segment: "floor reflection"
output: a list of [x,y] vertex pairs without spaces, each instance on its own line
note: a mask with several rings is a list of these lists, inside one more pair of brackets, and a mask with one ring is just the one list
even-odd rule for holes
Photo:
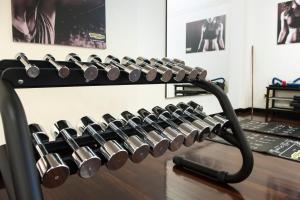
[[282,179],[271,177],[270,179],[269,177],[267,184],[268,188],[267,192],[266,197],[267,200],[279,200],[283,199],[294,200],[298,200],[300,199],[300,195],[299,186],[298,184],[286,179]]

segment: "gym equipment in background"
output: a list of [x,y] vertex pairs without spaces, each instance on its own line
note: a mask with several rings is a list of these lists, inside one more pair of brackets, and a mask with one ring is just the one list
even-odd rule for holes
[[289,87],[300,88],[300,78],[298,78],[291,82],[285,81],[287,80],[282,80],[278,78],[276,78],[276,77],[272,79],[272,84],[273,86],[284,87]]
[[248,131],[266,134],[276,136],[285,137],[298,140],[300,139],[300,126],[291,125],[283,124],[285,123],[271,122],[262,122],[245,119],[241,120],[240,121],[241,127],[246,131]]
[[[175,83],[174,88],[175,97],[195,96],[196,95],[209,94],[208,92],[202,89],[197,87],[192,84],[176,84]],[[224,78],[216,78],[209,81],[216,85],[220,87],[221,89],[225,91],[226,89],[226,82]],[[201,75],[200,73],[199,78]],[[201,79],[200,77],[199,79]]]
[[295,93],[299,93],[300,95],[300,87],[292,87],[276,85],[271,85],[267,87],[266,96],[266,109],[265,120],[268,121],[270,113],[272,116],[277,113],[279,112],[283,112],[288,113],[292,115],[296,118],[299,118],[300,114],[299,116],[300,111],[297,107],[297,103],[295,102],[294,97]]
[[[162,74],[158,73],[157,78],[150,82],[143,76],[134,83],[128,77],[128,73],[120,67],[120,77],[115,80],[110,80],[105,69],[96,67],[99,75],[95,80],[87,81],[84,75],[83,70],[72,58],[67,61],[56,61],[59,65],[64,65],[70,69],[70,75],[63,79],[58,75],[57,70],[50,62],[43,60],[27,61],[33,65],[37,65],[41,74],[34,79],[29,77],[23,64],[18,60],[0,60],[1,79],[0,84],[0,108],[3,124],[6,143],[0,147],[0,162],[1,182],[3,181],[10,199],[35,200],[42,200],[40,176],[35,164],[41,157],[36,148],[27,123],[26,115],[15,89],[55,87],[78,87],[93,86],[163,84],[167,83],[162,78]],[[95,174],[100,166],[106,164],[109,160],[100,149],[102,142],[114,140],[132,156],[132,151],[124,140],[139,136],[138,144],[145,144],[146,149],[142,148],[143,157],[151,151],[142,134],[130,125],[114,118],[106,114],[105,121],[109,124],[100,123],[101,129],[99,133],[104,140],[100,142],[94,138],[94,132],[84,133],[78,136],[76,131],[68,122],[61,120],[56,123],[54,129],[55,141],[49,141],[40,134],[41,143],[50,154],[57,153],[68,167],[71,175],[79,173],[82,177],[89,177]],[[202,175],[212,180],[222,183],[237,183],[246,179],[250,174],[253,168],[253,156],[228,98],[222,90],[209,82],[204,80],[189,81],[187,76],[181,83],[191,83],[215,95],[219,101],[226,117],[230,123],[227,129],[223,129],[219,132],[219,136],[231,143],[237,148],[242,155],[242,167],[235,173],[217,171],[210,168],[188,160],[183,156],[175,156],[173,161],[178,168]],[[170,142],[169,149],[173,151],[181,147],[184,141],[184,135],[178,131],[178,127],[172,128],[168,123],[142,108],[139,113],[143,119],[140,127],[148,133],[154,131]],[[109,63],[116,66],[121,64],[109,59]],[[88,66],[93,63],[83,63],[77,60],[78,64]],[[168,83],[179,83],[171,77]],[[154,63],[153,67],[164,67],[159,63]],[[190,120],[189,116],[182,113],[184,119]],[[169,119],[175,123],[178,119],[173,117]],[[87,126],[96,128],[85,123],[85,131]],[[139,146],[134,140],[134,146]],[[196,111],[195,116],[199,117]],[[12,174],[19,174],[13,177]]]

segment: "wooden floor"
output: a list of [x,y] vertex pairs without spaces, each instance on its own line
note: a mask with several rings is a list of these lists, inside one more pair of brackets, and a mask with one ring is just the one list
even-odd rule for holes
[[[300,163],[293,162],[257,153],[254,153],[255,163],[254,169],[252,175],[243,183],[225,186],[214,183],[202,177],[193,176],[192,174],[175,168],[171,160],[175,153],[168,153],[160,159],[155,159],[149,156],[143,163],[137,165],[129,162],[120,170],[112,173],[103,167],[95,178],[85,180],[81,179],[76,176],[72,176],[68,180],[62,187],[55,189],[42,189],[46,200],[112,200],[116,199],[129,200],[142,200],[146,199],[161,200],[167,199],[172,200],[201,200],[220,199],[225,200],[229,199],[276,200],[282,199],[289,200],[300,200]],[[184,154],[208,166],[218,169],[226,169],[232,172],[239,169],[241,159],[238,151],[232,147],[210,142],[203,143],[194,145],[191,149],[183,148],[176,154]],[[0,190],[0,199],[4,200],[8,199],[4,190]]]

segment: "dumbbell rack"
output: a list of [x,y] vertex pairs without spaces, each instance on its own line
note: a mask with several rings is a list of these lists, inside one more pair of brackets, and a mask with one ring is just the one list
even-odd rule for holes
[[[128,75],[122,70],[121,75],[117,81],[109,81],[104,70],[99,70],[99,78],[91,82],[86,82],[79,68],[71,62],[58,62],[67,66],[71,69],[71,75],[66,79],[62,79],[57,75],[57,71],[48,62],[42,61],[29,61],[39,67],[41,72],[39,77],[35,79],[28,78],[26,74],[25,70],[19,62],[14,60],[1,60],[0,65],[1,76],[0,85],[0,107],[6,141],[6,145],[0,146],[0,188],[2,184],[6,189],[10,199],[35,200],[43,199],[41,190],[40,181],[36,168],[35,163],[38,158],[37,154],[33,147],[25,112],[15,89],[30,88],[66,87],[87,86],[124,85],[163,84],[159,75],[155,81],[148,82],[144,76],[137,83],[132,83],[128,81]],[[174,161],[177,165],[201,175],[222,183],[237,183],[242,181],[250,175],[253,167],[253,156],[230,102],[225,93],[218,87],[204,80],[194,81],[190,81],[186,79],[181,83],[191,83],[211,93],[216,96],[227,118],[231,122],[230,127],[231,131],[224,129],[218,135],[240,150],[243,160],[242,166],[238,172],[234,174],[214,170],[189,161],[186,163],[183,157],[175,157]],[[46,142],[45,145],[49,152],[54,152],[59,153],[70,168],[71,174],[75,174],[77,169],[75,164],[70,157],[71,150],[62,139],[56,141]],[[75,139],[80,146],[85,145],[90,146],[97,154],[97,144],[90,136],[84,135]],[[119,139],[114,133],[108,130],[103,135],[105,139],[114,139],[118,141]],[[129,127],[125,126],[124,131],[129,134],[137,134],[134,130]],[[150,128],[145,123],[143,126],[146,130]],[[158,121],[161,126],[165,126],[164,122]],[[174,79],[168,83],[178,83]]]

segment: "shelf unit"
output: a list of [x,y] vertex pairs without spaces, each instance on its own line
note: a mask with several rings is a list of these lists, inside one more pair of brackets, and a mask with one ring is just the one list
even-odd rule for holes
[[[2,60],[0,64],[1,77],[0,84],[0,107],[6,144],[0,147],[0,186],[2,181],[11,200],[39,200],[43,199],[40,180],[36,168],[35,163],[38,158],[33,146],[24,109],[15,89],[32,88],[65,87],[73,87],[123,85],[166,84],[158,78],[152,82],[147,82],[144,76],[138,82],[134,83],[129,82],[127,74],[122,71],[120,78],[116,81],[109,81],[104,70],[99,70],[99,77],[95,80],[90,82],[86,82],[83,77],[79,68],[72,63],[66,62],[59,62],[71,68],[71,75],[66,79],[60,79],[57,75],[56,69],[51,66],[45,61],[29,61],[39,67],[41,72],[39,77],[35,79],[31,79],[27,77],[25,70],[18,61],[12,60]],[[175,156],[173,160],[178,167],[191,171],[196,174],[204,176],[220,183],[237,183],[246,179],[250,174],[253,168],[253,156],[242,129],[239,124],[237,117],[227,96],[219,87],[204,80],[190,81],[187,79],[180,83],[190,83],[211,93],[217,97],[227,119],[231,122],[229,127],[220,131],[218,135],[240,150],[243,159],[242,166],[237,172],[232,174],[228,172],[215,170],[186,159],[184,156]],[[45,143],[46,148],[51,152],[60,153],[64,160],[68,165],[72,174],[76,173],[76,167],[69,155],[70,149],[63,140]],[[82,136],[75,139],[81,145],[87,145],[96,150],[95,141],[89,136]],[[108,130],[104,134],[105,138],[116,139],[116,135]],[[135,131],[126,126],[122,129],[129,134],[134,134]],[[178,83],[174,79],[168,83]],[[160,125],[164,126],[163,122],[157,121]],[[147,130],[147,124],[142,126]]]
[[[276,101],[284,101],[289,102],[293,101],[293,98],[285,97],[279,97],[275,95],[277,95],[277,91],[294,92],[299,92],[300,94],[300,87],[283,87],[270,85],[270,86],[267,87],[266,98],[266,115],[265,117],[267,122],[270,114],[271,112],[272,114],[276,111],[281,111],[293,113],[300,114],[300,112],[295,111],[291,108],[279,107],[276,106]],[[270,103],[271,101],[271,105]]]

